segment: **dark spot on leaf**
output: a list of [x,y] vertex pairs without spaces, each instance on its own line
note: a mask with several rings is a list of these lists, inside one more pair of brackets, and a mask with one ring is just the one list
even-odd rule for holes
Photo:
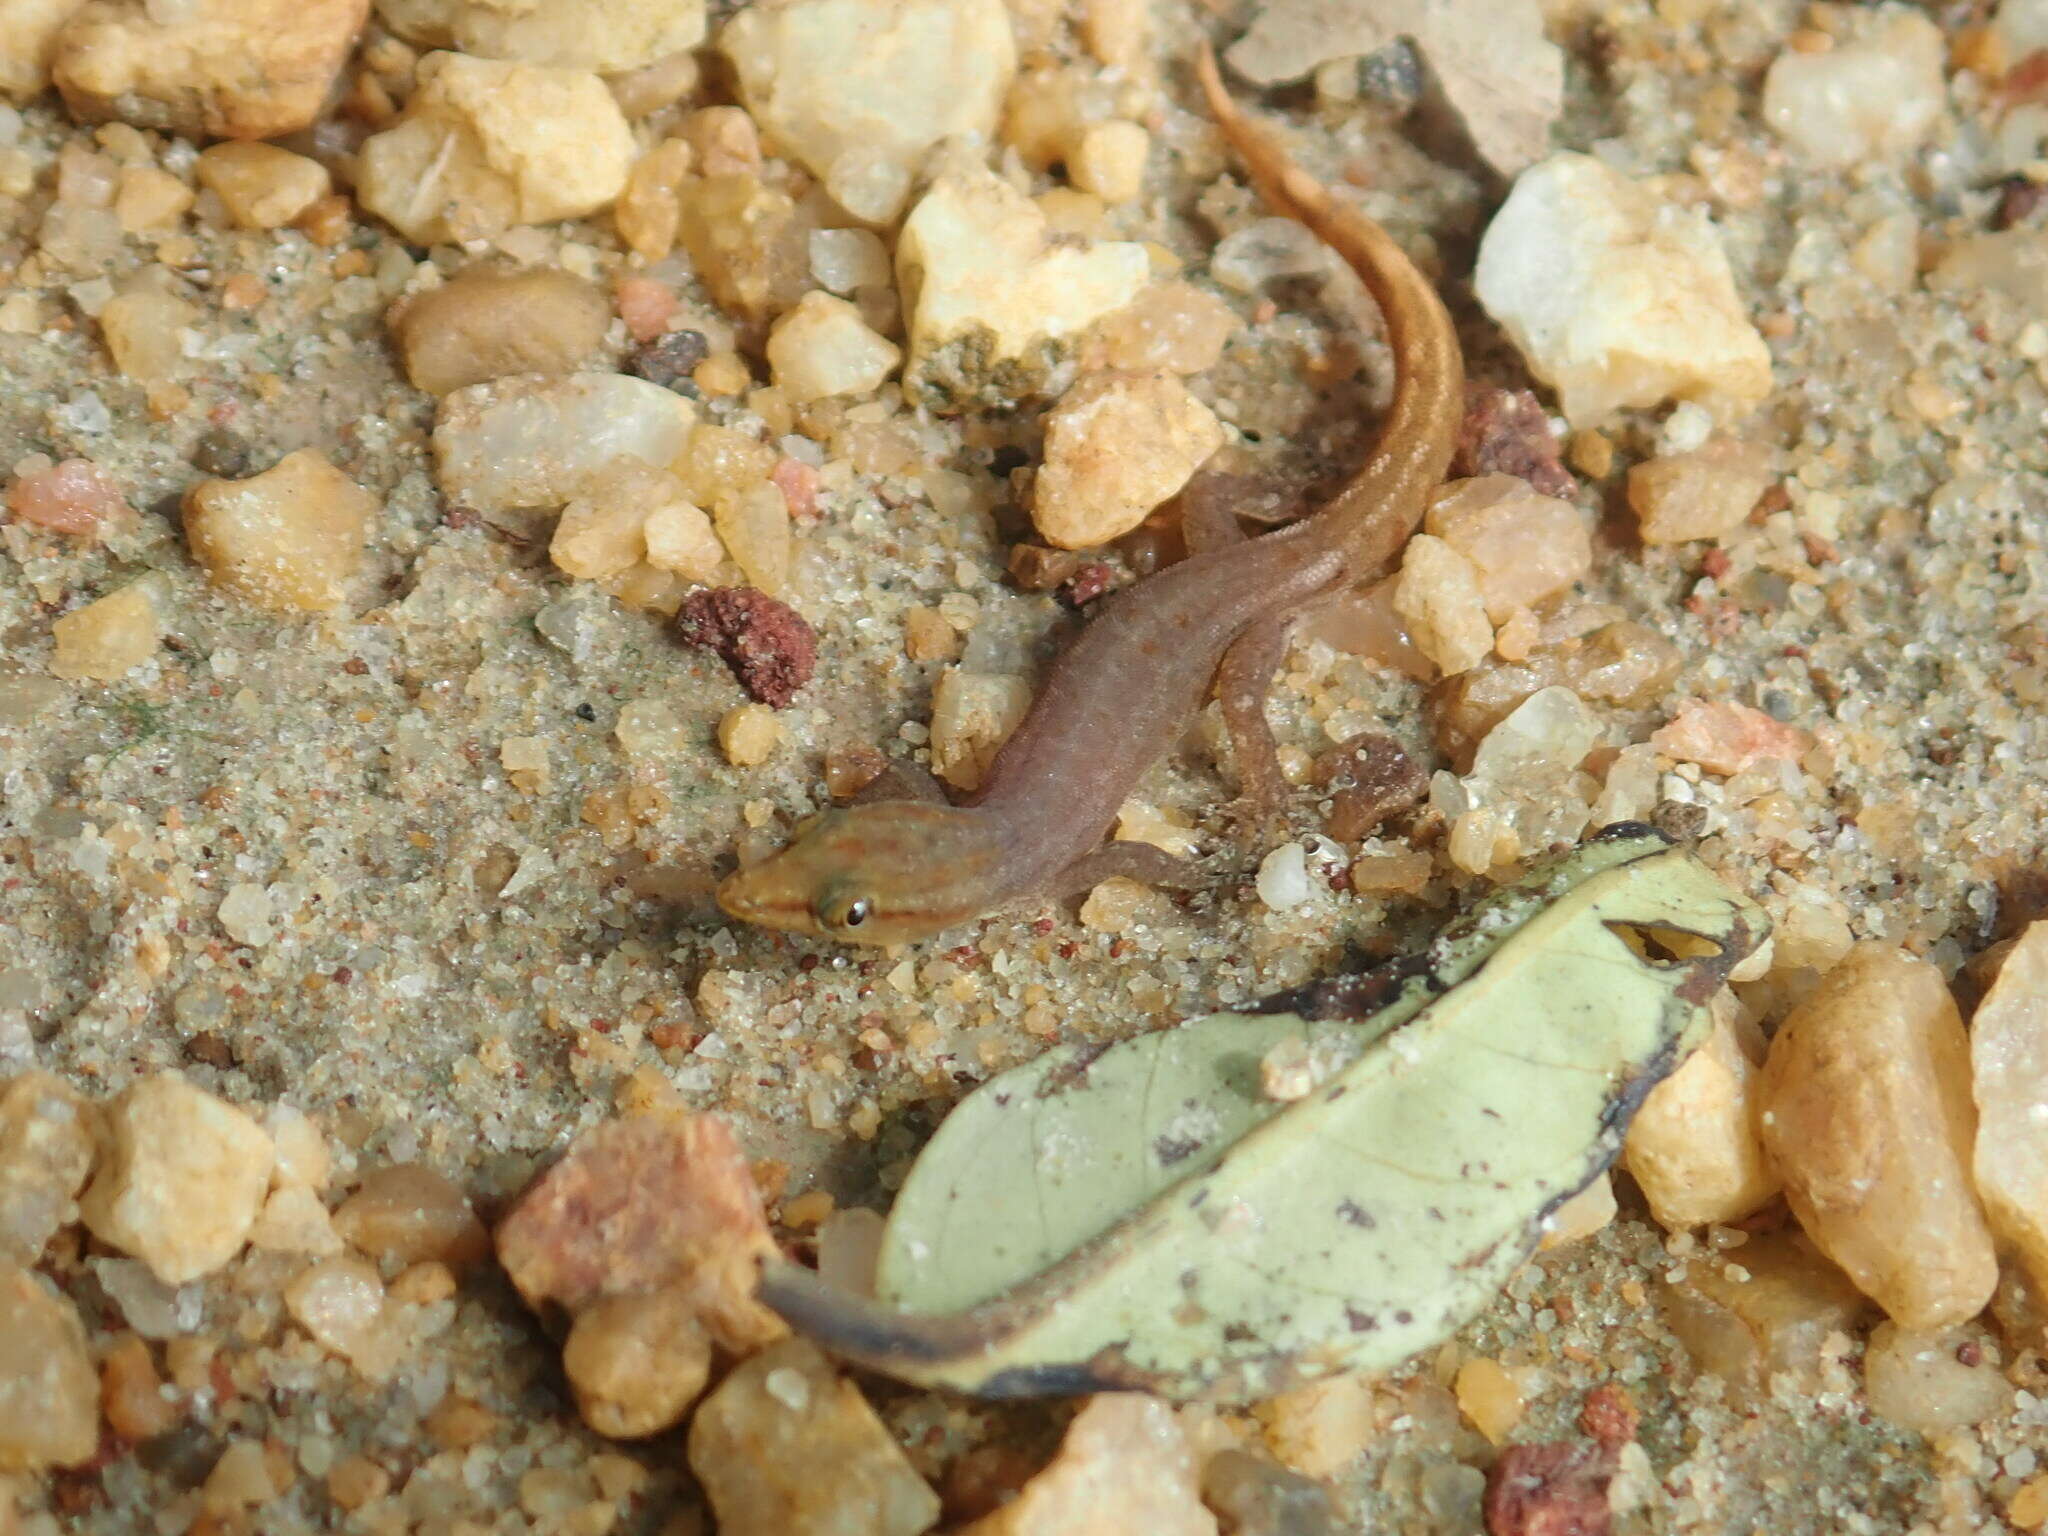
[[1225,1326],[1221,1334],[1226,1342],[1237,1343],[1251,1342],[1257,1337],[1256,1330],[1248,1324],[1241,1322],[1234,1322]]
[[1413,1322],[1413,1315],[1409,1310],[1401,1309],[1396,1311],[1394,1315],[1396,1323],[1404,1326]]
[[1198,1138],[1161,1135],[1153,1141],[1154,1156],[1162,1166],[1170,1166],[1201,1150],[1202,1143]]
[[1379,1325],[1376,1317],[1347,1304],[1344,1309],[1347,1324],[1352,1332],[1368,1332],[1377,1330]]
[[1357,1227],[1369,1229],[1376,1226],[1375,1217],[1351,1200],[1346,1199],[1337,1206],[1337,1213],[1343,1220]]

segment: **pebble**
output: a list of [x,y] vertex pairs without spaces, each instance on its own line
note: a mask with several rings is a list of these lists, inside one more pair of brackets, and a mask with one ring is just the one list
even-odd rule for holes
[[1478,1355],[1460,1366],[1451,1385],[1461,1412],[1494,1445],[1502,1445],[1521,1420],[1526,1410],[1526,1398],[1514,1378],[1497,1360]]
[[1693,399],[1727,417],[1751,410],[1771,388],[1771,363],[1765,343],[1745,314],[1715,228],[1703,213],[1666,204],[1644,187],[1588,155],[1558,153],[1522,173],[1482,239],[1474,281],[1483,306],[1506,330],[1537,376],[1557,389],[1564,414],[1577,427],[1595,426],[1619,409]]
[[302,1186],[285,1186],[272,1190],[248,1236],[252,1247],[274,1252],[297,1253],[320,1257],[338,1253],[344,1244],[324,1204],[313,1190]]
[[954,665],[942,673],[933,688],[931,724],[932,771],[959,790],[970,792],[980,787],[999,749],[1021,722],[1031,703],[1032,691],[1029,680],[1018,675],[977,672]]
[[681,482],[670,472],[627,457],[595,473],[584,492],[565,505],[550,539],[549,556],[556,568],[575,579],[596,580],[619,576],[650,557],[646,527],[655,514],[671,506],[688,506]]
[[715,1342],[739,1354],[786,1335],[786,1326],[754,1299],[757,1263],[776,1251],[750,1170],[723,1119],[701,1113],[676,1119],[646,1115],[608,1121],[580,1135],[564,1157],[529,1186],[496,1230],[497,1253],[511,1280],[531,1308],[555,1301],[574,1313],[604,1296],[685,1289]]
[[1477,566],[1448,542],[1431,534],[1417,534],[1409,540],[1392,597],[1393,608],[1406,626],[1409,641],[1447,677],[1469,670],[1490,654],[1495,634],[1489,621]]
[[1099,322],[1090,332],[1084,366],[1134,373],[1170,372],[1186,376],[1205,372],[1216,365],[1229,341],[1243,328],[1236,311],[1214,293],[1177,278],[1149,286],[1125,308]]
[[1197,1459],[1178,1420],[1166,1403],[1142,1393],[1106,1393],[1092,1397],[1068,1427],[1053,1462],[1027,1481],[1015,1500],[963,1529],[959,1536],[1131,1536],[1217,1536],[1216,1516],[1201,1502]]
[[899,214],[927,151],[949,137],[986,141],[993,133],[1018,61],[1010,17],[1002,0],[766,0],[741,10],[720,34],[718,45],[734,68],[742,100],[765,131],[822,181],[828,194],[857,219],[884,226]]
[[96,1155],[93,1107],[62,1079],[42,1071],[29,1071],[0,1087],[0,1263],[33,1268],[59,1229],[77,1219],[74,1202],[90,1174]]
[[2037,1289],[2048,1295],[2048,922],[2036,921],[2024,930],[2008,952],[1996,978],[1972,1017],[1970,1037],[1973,1094],[1979,1118],[1973,1159],[1976,1183],[1994,1233],[2017,1251]]
[[280,1189],[298,1187],[316,1191],[324,1188],[332,1173],[332,1161],[320,1129],[304,1112],[289,1104],[280,1102],[266,1107],[262,1123],[273,1142],[275,1158],[272,1173],[273,1186]]
[[231,142],[211,146],[199,154],[194,169],[199,183],[217,194],[237,227],[254,230],[275,229],[292,223],[332,189],[328,169],[316,161],[267,143]]
[[455,390],[442,398],[432,439],[442,491],[449,501],[486,514],[523,508],[563,506],[617,459],[631,458],[664,468],[676,461],[689,441],[696,410],[687,399],[646,380],[616,374],[584,372],[562,376],[518,375]]
[[136,1333],[123,1334],[105,1351],[100,1364],[100,1403],[109,1429],[125,1440],[135,1444],[167,1432],[177,1424],[181,1410],[175,1399],[167,1397],[147,1341]]
[[839,395],[869,395],[880,387],[901,362],[901,349],[867,325],[858,306],[820,290],[813,290],[775,322],[765,348],[776,386],[796,405]]
[[611,308],[594,284],[553,266],[507,272],[476,266],[396,307],[389,324],[413,386],[436,395],[514,374],[564,374],[572,371],[599,349],[611,319]]
[[189,364],[183,353],[184,332],[199,325],[202,317],[197,307],[174,295],[142,286],[110,298],[96,318],[109,356],[123,376],[145,384],[165,382],[188,370]]
[[353,482],[315,449],[302,449],[288,455],[267,471],[243,480],[206,479],[189,488],[184,498],[184,532],[192,553],[218,588],[276,614],[337,609],[346,599],[345,583],[358,569],[370,527],[383,509],[377,498]]
[[757,766],[769,758],[781,741],[782,729],[773,709],[766,705],[752,702],[728,710],[718,723],[717,738],[721,749],[731,764],[741,767]]
[[697,47],[707,35],[705,0],[550,0],[537,5],[530,0],[377,0],[379,21],[409,42],[425,48],[447,48],[478,57],[610,74],[636,71]]
[[1537,492],[1525,480],[1505,473],[1452,482],[1441,490],[1424,518],[1425,532],[1443,540],[1473,565],[1488,618],[1496,625],[1504,622],[1518,609],[1534,607],[1567,590],[1592,569],[1591,538],[1584,518],[1570,501]]
[[940,401],[1002,400],[1046,386],[1056,363],[1091,324],[1131,303],[1150,280],[1150,256],[1141,244],[1055,236],[1038,206],[991,171],[969,164],[942,172],[915,205],[900,231],[896,253],[899,286],[909,307],[908,384]]
[[1872,1411],[1896,1425],[1931,1438],[2005,1416],[2013,1408],[2014,1388],[1995,1364],[1978,1351],[1976,1364],[1964,1364],[1957,1352],[1970,1336],[1958,1329],[1916,1334],[1888,1321],[1872,1331],[1863,1358],[1864,1388]]
[[1320,1483],[1245,1451],[1227,1448],[1208,1458],[1202,1471],[1202,1495],[1205,1503],[1222,1518],[1231,1536],[1338,1536],[1343,1529],[1332,1496]]
[[1661,754],[1676,761],[1694,763],[1717,774],[1735,775],[1761,762],[1778,759],[1797,762],[1812,745],[1812,736],[1802,729],[1776,720],[1759,710],[1727,701],[1711,702],[1693,699],[1682,702],[1675,718],[1652,734],[1650,744]]
[[1680,654],[1675,646],[1642,624],[1620,619],[1573,643],[1537,649],[1522,663],[1488,662],[1446,681],[1430,693],[1429,703],[1436,744],[1454,764],[1470,762],[1481,740],[1508,714],[1541,688],[1565,686],[1584,700],[1627,708],[1644,707],[1663,695],[1680,668]]
[[1970,1154],[1976,1114],[1970,1098],[1970,1050],[1956,1006],[1937,967],[1894,948],[1870,942],[1851,951],[1786,1018],[1772,1041],[1759,1083],[1762,1137],[1796,1217],[1818,1246],[1900,1325],[1931,1330],[1972,1317],[1987,1304],[1999,1277],[1992,1238],[1971,1180]]
[[893,270],[886,244],[873,231],[858,229],[823,229],[811,233],[808,244],[811,275],[825,290],[849,298],[862,289],[885,288],[893,282]]
[[129,508],[112,476],[86,459],[67,459],[51,465],[46,458],[43,467],[21,473],[8,488],[7,508],[13,516],[29,524],[72,536],[95,539],[105,525],[128,514]]
[[1067,157],[1067,169],[1074,186],[1112,205],[1135,201],[1143,192],[1145,168],[1151,145],[1151,135],[1137,122],[1111,120],[1087,126]]
[[1615,1471],[1615,1454],[1604,1447],[1577,1442],[1516,1445],[1505,1450],[1488,1471],[1482,1514],[1488,1536],[1606,1536],[1612,1525],[1608,1493]]
[[50,68],[58,33],[83,0],[0,0],[0,97],[26,102],[41,94],[50,85]]
[[324,1348],[345,1359],[364,1377],[375,1382],[387,1379],[397,1367],[402,1341],[397,1330],[391,1327],[384,1284],[376,1268],[360,1257],[340,1255],[324,1259],[301,1272],[284,1289],[284,1303],[291,1317]]
[[1043,462],[1034,481],[1031,517],[1041,537],[1055,548],[1082,549],[1105,545],[1136,527],[1156,508],[1180,491],[1195,472],[1227,439],[1222,423],[1174,374],[1163,372],[1148,374],[1101,372],[1085,375],[1065,391],[1045,419]]
[[1259,900],[1270,909],[1280,911],[1296,906],[1307,900],[1312,893],[1306,851],[1299,842],[1290,841],[1275,848],[1262,859],[1257,871],[1255,887]]
[[809,1342],[789,1338],[740,1363],[702,1404],[690,1423],[687,1457],[712,1506],[720,1536],[913,1536],[937,1524],[941,1505],[858,1390]]
[[54,621],[51,627],[54,649],[50,670],[55,677],[68,680],[117,681],[155,656],[165,627],[160,605],[160,578],[146,576]]
[[708,582],[714,578],[727,555],[709,516],[686,500],[667,501],[650,511],[643,526],[647,562],[658,570],[670,572],[692,582]]
[[1758,1126],[1757,1070],[1737,1038],[1725,993],[1714,1003],[1712,1029],[1706,1041],[1646,1097],[1627,1131],[1625,1147],[1628,1168],[1643,1193],[1656,1220],[1670,1231],[1731,1223],[1761,1207],[1777,1190],[1780,1182],[1764,1153]]
[[0,1469],[11,1470],[74,1465],[89,1460],[99,1447],[99,1384],[77,1309],[38,1274],[0,1260]]
[[454,1267],[475,1264],[490,1252],[489,1236],[463,1191],[449,1179],[421,1163],[400,1163],[373,1169],[334,1213],[334,1227],[353,1246],[374,1259],[402,1266],[434,1260]]
[[1954,295],[1966,302],[1987,291],[2001,293],[2038,318],[2048,317],[2048,233],[2037,227],[2020,227],[2002,231],[1964,236],[1948,246],[1926,280],[1930,289]]
[[600,76],[587,71],[549,68],[442,52],[428,55],[418,66],[418,86],[397,123],[363,143],[357,162],[358,201],[416,244],[488,239],[515,225],[581,217],[607,206],[622,192],[637,151],[631,130]]
[[1611,1174],[1603,1172],[1577,1193],[1551,1210],[1543,1220],[1538,1249],[1547,1252],[1582,1240],[1607,1227],[1619,1212]]
[[1764,447],[1719,435],[1693,451],[1663,455],[1630,468],[1626,490],[1644,544],[1661,545],[1720,538],[1740,527],[1774,478],[1771,455]]
[[80,1199],[81,1216],[94,1235],[111,1247],[142,1260],[162,1283],[176,1287],[222,1267],[238,1253],[255,1221],[268,1187],[273,1158],[271,1140],[247,1113],[187,1083],[178,1073],[166,1073],[138,1082],[104,1107],[100,1165]]
[[685,1291],[667,1291],[599,1299],[577,1314],[563,1348],[563,1368],[585,1422],[595,1431],[610,1438],[637,1440],[677,1425],[702,1393],[709,1378],[713,1346],[697,1316],[694,1301]]
[[367,18],[370,0],[183,0],[176,5],[96,4],[79,9],[57,38],[51,72],[73,117],[89,123],[113,119],[196,138],[267,139],[293,133],[314,123]]
[[683,643],[713,649],[733,672],[736,681],[753,699],[777,708],[787,705],[810,680],[816,665],[817,639],[809,624],[788,605],[748,587],[719,587],[694,591],[685,598],[676,618],[676,633]]
[[1502,473],[1521,479],[1540,494],[1572,502],[1579,486],[1562,461],[1560,445],[1546,409],[1534,391],[1468,381],[1465,413],[1451,467],[1454,476],[1479,478]]
[[[735,170],[723,174],[693,176],[678,187],[678,233],[697,275],[719,307],[749,322],[764,322],[795,305],[812,286],[809,275],[809,238],[829,204],[809,199],[800,210],[789,189],[767,181],[755,170]],[[747,386],[746,367],[733,357],[726,365],[738,373],[731,392]],[[695,381],[709,389],[709,377],[700,371]]]
[[1856,23],[1849,35],[1822,52],[1782,51],[1765,72],[1761,118],[1799,157],[1816,166],[1846,170],[1879,166],[1905,157],[1927,140],[1947,106],[1946,45],[1941,29],[1919,10],[1900,4],[1885,4],[1850,13]]
[[1273,1397],[1257,1409],[1266,1444],[1280,1463],[1311,1478],[1331,1478],[1348,1466],[1378,1432],[1379,1419],[1375,1403],[1373,1377],[1359,1373],[1346,1373],[1306,1384]]

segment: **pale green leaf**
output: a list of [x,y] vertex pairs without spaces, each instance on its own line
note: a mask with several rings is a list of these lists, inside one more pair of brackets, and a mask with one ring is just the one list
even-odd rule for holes
[[[1761,911],[1648,828],[1613,829],[1485,902],[1443,932],[1421,959],[1303,994],[1290,1012],[1213,1015],[1103,1050],[1067,1047],[993,1080],[961,1103],[921,1155],[890,1216],[878,1275],[883,1306],[829,1292],[793,1266],[770,1271],[762,1292],[771,1304],[848,1357],[907,1380],[994,1395],[1139,1386],[1172,1396],[1244,1400],[1335,1370],[1391,1365],[1447,1335],[1482,1307],[1537,1240],[1543,1218],[1610,1163],[1636,1104],[1700,1036],[1704,1001],[1769,928]],[[1260,1060],[1295,1035],[1324,1069],[1317,1088],[1292,1103],[1264,1097]]]

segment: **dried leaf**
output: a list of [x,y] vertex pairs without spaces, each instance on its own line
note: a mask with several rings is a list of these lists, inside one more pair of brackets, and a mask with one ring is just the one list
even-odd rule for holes
[[1225,56],[1233,68],[1253,83],[1266,86],[1302,79],[1328,60],[1372,54],[1402,38],[1410,41],[1432,71],[1450,108],[1460,117],[1478,153],[1503,176],[1511,177],[1550,151],[1549,131],[1562,109],[1563,52],[1545,38],[1538,0],[1273,0]]
[[1762,911],[1651,829],[1626,823],[1491,896],[1414,959],[1277,1000],[1269,1012],[1214,1015],[1109,1048],[1066,1047],[989,1082],[955,1109],[912,1170],[885,1231],[876,1304],[834,1291],[793,1265],[770,1264],[761,1296],[798,1326],[856,1362],[906,1380],[998,1397],[1136,1387],[1180,1399],[1246,1400],[1344,1369],[1388,1367],[1445,1337],[1479,1310],[1536,1243],[1545,1216],[1609,1165],[1639,1101],[1706,1033],[1705,1001],[1769,928]]

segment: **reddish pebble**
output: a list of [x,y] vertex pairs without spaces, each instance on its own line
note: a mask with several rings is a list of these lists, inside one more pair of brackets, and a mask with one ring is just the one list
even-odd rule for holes
[[1089,562],[1081,566],[1057,591],[1058,599],[1072,608],[1079,609],[1094,601],[1113,589],[1116,584],[1116,574],[1113,568],[1101,562]]
[[708,1113],[672,1119],[650,1114],[605,1122],[579,1135],[562,1160],[536,1179],[496,1230],[497,1253],[507,1274],[531,1308],[556,1302],[574,1313],[604,1297],[682,1290],[716,1339],[735,1353],[748,1353],[787,1331],[753,1296],[759,1261],[776,1253],[753,1175],[724,1121]]
[[820,477],[817,468],[796,458],[784,456],[771,469],[768,478],[782,493],[791,519],[800,524],[814,523],[818,519],[817,494]]
[[1569,500],[1577,496],[1577,482],[1561,461],[1560,448],[1541,403],[1533,392],[1475,383],[1467,385],[1466,411],[1452,465],[1454,476],[1476,476],[1500,472],[1518,477],[1543,494]]
[[1490,1536],[1607,1536],[1611,1522],[1607,1491],[1614,1472],[1614,1453],[1605,1447],[1561,1442],[1510,1447],[1501,1454],[1488,1475],[1483,1506],[1484,1525]]
[[816,659],[816,635],[807,622],[787,605],[752,587],[700,589],[686,597],[676,619],[676,632],[685,643],[712,649],[724,660],[744,690],[756,701],[778,708],[786,706],[814,674]]
[[88,538],[96,537],[101,525],[127,512],[127,504],[110,476],[90,461],[70,458],[44,470],[20,476],[8,492],[8,507],[19,520],[58,532]]
[[669,322],[680,309],[680,301],[671,289],[646,277],[626,276],[617,281],[614,291],[618,311],[635,341],[645,343],[665,334]]
[[1597,1388],[1587,1395],[1580,1416],[1580,1427],[1603,1446],[1616,1449],[1635,1438],[1640,1421],[1639,1413],[1626,1389],[1609,1382]]
[[1772,759],[1798,760],[1813,742],[1808,732],[1778,721],[1760,711],[1735,703],[1689,700],[1681,705],[1677,717],[1651,735],[1650,744],[1659,752],[1678,761],[1690,761],[1721,775],[1738,773],[1760,761]]

